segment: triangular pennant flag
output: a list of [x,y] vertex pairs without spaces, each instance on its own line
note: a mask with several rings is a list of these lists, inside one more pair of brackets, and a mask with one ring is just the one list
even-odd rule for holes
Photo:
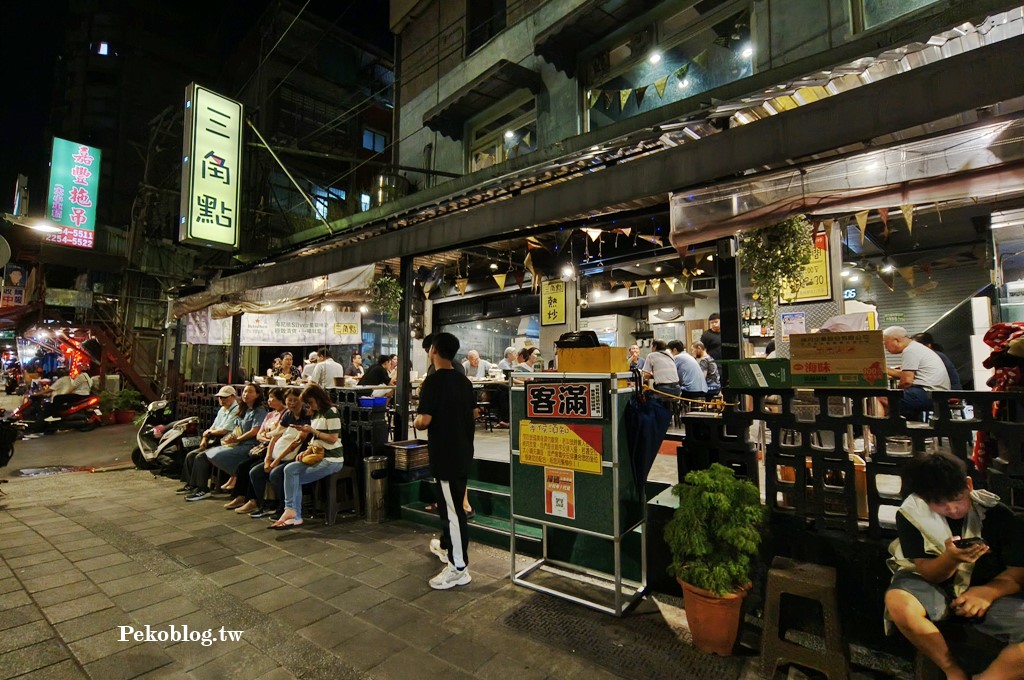
[[630,89],[624,89],[619,91],[620,109],[624,110],[633,91]]
[[880,208],[876,211],[878,211],[880,217],[883,225],[888,226],[889,208]]
[[871,277],[864,277],[862,280],[862,285],[866,293],[871,293],[872,289]]
[[654,235],[650,235],[638,234],[637,237],[656,245],[663,246],[663,242],[662,237]]
[[641,87],[636,88],[636,93],[637,107],[640,108],[641,106],[646,92],[650,85],[646,85]]
[[531,276],[535,279],[537,278],[537,273],[534,267],[532,260],[532,253],[528,252],[524,260],[524,267],[526,271],[530,272]]
[[932,273],[933,269],[932,265],[930,263],[928,264],[923,264],[919,265],[920,269],[925,273],[930,275]]
[[456,286],[459,292],[460,296],[464,295],[468,286],[469,280],[470,279],[461,277],[456,279]]
[[637,280],[635,283],[636,286],[641,295],[646,295],[647,280]]
[[657,295],[662,281],[660,278],[654,278],[649,281],[650,286],[653,294]]
[[693,63],[695,63],[702,68],[705,68],[709,55],[709,50],[705,49],[692,60]]
[[659,98],[663,98],[666,87],[668,80],[668,76],[662,77],[664,78],[659,79],[654,82],[654,86],[659,97]]
[[908,266],[896,269],[899,273],[910,286],[913,287],[915,278],[914,275],[914,266]]
[[629,291],[633,284],[633,281],[629,280],[623,280],[622,284],[624,288],[627,292]]
[[541,287],[542,281],[542,276],[538,275],[531,275],[531,287],[534,294],[538,293]]
[[613,230],[614,233],[618,233],[624,235],[628,238],[632,232],[632,228],[624,227],[626,228],[617,228]]
[[600,228],[583,228],[582,231],[589,237],[591,241],[596,241],[600,239],[603,232]]
[[855,217],[857,225],[861,233],[861,245],[864,244],[867,223],[869,215],[869,211],[867,210],[856,212]]
[[689,63],[683,65],[672,74],[681,82],[684,80],[688,72],[689,67]]
[[530,145],[530,142],[532,131],[528,131],[523,137],[523,143],[528,146]]
[[589,98],[589,108],[593,108],[597,103],[600,100],[602,92],[599,90],[591,90]]
[[603,108],[606,110],[610,107],[613,99],[611,91],[602,91]]
[[913,210],[913,205],[910,204],[900,205],[900,209],[908,227],[908,232],[912,234]]
[[503,291],[505,286],[507,275],[505,272],[500,274],[493,274],[492,276],[498,286],[500,291]]
[[519,288],[522,289],[525,277],[525,271],[516,269],[518,270],[513,271],[513,276]]
[[678,281],[676,278],[665,278],[664,282],[671,292],[674,293],[676,285],[677,285]]
[[895,284],[895,271],[885,272],[879,271],[878,275],[884,285],[888,288],[890,292],[894,292]]
[[530,236],[526,239],[528,250],[543,249],[544,245],[535,237]]

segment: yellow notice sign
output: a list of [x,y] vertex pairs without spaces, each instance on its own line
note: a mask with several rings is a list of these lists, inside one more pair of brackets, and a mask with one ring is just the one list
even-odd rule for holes
[[537,422],[523,419],[520,423],[519,442],[520,462],[524,464],[560,468],[599,475],[603,473],[601,452],[603,433],[602,426],[596,425]]
[[543,326],[566,324],[566,318],[565,281],[547,281],[542,284],[541,297],[541,322]]
[[801,273],[801,284],[795,296],[790,295],[790,291],[784,286],[782,302],[787,304],[805,302],[829,300],[832,298],[830,253],[828,232],[817,232],[814,236],[814,249],[810,260]]

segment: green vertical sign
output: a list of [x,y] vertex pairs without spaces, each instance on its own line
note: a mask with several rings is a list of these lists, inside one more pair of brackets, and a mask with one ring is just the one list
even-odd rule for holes
[[85,248],[93,248],[96,216],[96,207],[100,174],[100,149],[55,137],[53,143],[49,191],[47,202],[47,218],[62,230],[47,237],[48,242]]

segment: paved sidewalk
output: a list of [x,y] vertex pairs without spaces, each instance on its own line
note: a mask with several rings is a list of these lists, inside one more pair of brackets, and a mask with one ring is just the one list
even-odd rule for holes
[[[0,507],[0,677],[53,678],[263,678],[546,678],[600,680],[616,676],[566,650],[558,649],[510,630],[499,620],[534,593],[509,584],[509,553],[480,546],[471,547],[471,585],[451,591],[433,592],[426,581],[443,566],[426,550],[431,534],[423,527],[398,521],[375,526],[353,518],[328,528],[316,522],[291,532],[266,531],[267,522],[224,511],[221,500],[186,503],[172,491],[178,485],[136,470],[98,474],[68,474],[11,481]],[[185,626],[194,631],[243,630],[239,642],[120,642],[118,625],[144,629],[147,624],[155,631]]]

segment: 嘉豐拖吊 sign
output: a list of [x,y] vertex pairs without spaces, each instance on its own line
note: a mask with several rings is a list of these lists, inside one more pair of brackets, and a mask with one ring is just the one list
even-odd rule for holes
[[231,249],[237,248],[239,241],[242,126],[243,118],[242,105],[193,83],[186,88],[186,94],[181,192],[181,214],[180,237],[181,242]]
[[528,383],[525,387],[528,418],[586,418],[599,419],[603,418],[602,398],[603,391],[601,382],[592,383],[546,383],[534,384]]
[[858,331],[854,332],[799,334],[790,336],[790,355],[792,382],[793,387],[834,388],[887,388],[886,366],[881,331]]
[[544,281],[541,287],[541,326],[566,324],[565,282],[561,281]]
[[47,242],[84,248],[93,248],[96,217],[96,206],[100,173],[100,149],[55,137],[53,141],[49,191],[47,199],[46,217],[62,230],[58,233],[52,233],[45,238]]
[[548,422],[540,423],[522,419],[519,430],[519,456],[521,464],[560,468],[594,474],[602,475],[602,447],[603,429],[601,425],[552,423]]

